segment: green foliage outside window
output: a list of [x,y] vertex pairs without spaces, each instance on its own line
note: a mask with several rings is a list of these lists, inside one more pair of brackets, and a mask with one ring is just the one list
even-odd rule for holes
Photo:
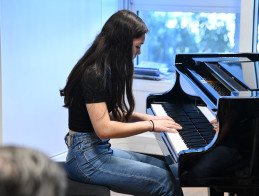
[[[181,53],[220,53],[235,52],[235,40],[236,16],[235,14],[221,13],[199,13],[177,12],[139,12],[140,17],[145,21],[150,31],[147,35],[145,44],[139,59],[141,61],[147,61],[165,63],[171,66],[174,62],[175,55]],[[144,53],[143,50],[147,50]]]

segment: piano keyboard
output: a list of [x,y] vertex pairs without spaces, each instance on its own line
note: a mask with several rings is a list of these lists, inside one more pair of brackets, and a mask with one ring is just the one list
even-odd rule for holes
[[179,104],[163,103],[161,104],[151,104],[151,108],[156,116],[168,116],[172,117],[175,121],[183,127],[183,129],[178,131],[178,133],[168,133],[170,132],[165,133],[175,154],[178,155],[180,151],[184,150],[201,148],[209,144],[213,138],[215,134],[213,127],[210,123],[211,120],[215,119],[213,115],[206,107],[196,106],[189,104]]

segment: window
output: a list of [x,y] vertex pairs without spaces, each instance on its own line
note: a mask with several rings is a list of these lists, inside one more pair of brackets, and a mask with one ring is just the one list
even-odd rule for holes
[[255,8],[254,11],[255,9],[254,20],[254,33],[253,31],[254,38],[253,42],[254,44],[253,51],[258,53],[259,51],[259,33],[258,35],[259,29],[259,22],[258,24],[259,20],[258,21],[259,17],[259,5],[258,0],[255,0],[254,4]]
[[[254,26],[253,37],[253,42],[252,40],[253,45],[252,49],[254,49],[251,51],[258,53],[259,53],[259,32],[258,34],[259,30],[259,2],[258,0],[254,0],[254,14],[253,23],[254,21],[253,26]],[[255,66],[255,72],[256,78],[259,78],[259,63],[256,63]],[[257,84],[259,87],[259,82],[257,79]]]
[[218,1],[207,0],[206,2],[201,0],[191,1],[187,0],[179,1],[171,1],[165,0],[158,3],[157,1],[133,0],[135,1],[131,1],[130,8],[138,14],[144,21],[147,25],[150,31],[147,35],[145,43],[142,47],[142,54],[138,58],[136,64],[137,66],[152,67],[159,68],[164,67],[171,68],[174,63],[175,55],[181,53],[220,53],[239,52],[239,36],[240,14],[240,0]]

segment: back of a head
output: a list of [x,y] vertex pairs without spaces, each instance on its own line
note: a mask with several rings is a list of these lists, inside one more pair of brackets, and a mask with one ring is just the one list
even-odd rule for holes
[[61,167],[56,163],[50,159],[47,155],[37,150],[25,147],[5,146],[0,148],[0,195],[3,196],[60,196],[64,195],[65,191],[66,181],[65,173]]

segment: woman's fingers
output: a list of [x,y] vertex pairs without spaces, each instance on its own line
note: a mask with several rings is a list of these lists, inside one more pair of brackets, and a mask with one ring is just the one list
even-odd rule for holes
[[175,122],[174,119],[170,118],[172,117],[166,116],[154,116],[156,119],[153,120],[169,120]]
[[181,131],[182,127],[180,124],[176,123],[175,122],[176,129],[180,130],[178,129],[180,129]]
[[166,132],[177,133],[178,133],[177,129],[170,129]]
[[170,121],[172,122],[169,123],[170,127],[171,128],[180,130],[178,129],[182,129],[182,126],[179,124],[175,122]]
[[179,132],[176,130],[181,130],[182,128],[183,127],[179,124],[171,120],[153,120],[154,124],[154,130],[157,132]]

